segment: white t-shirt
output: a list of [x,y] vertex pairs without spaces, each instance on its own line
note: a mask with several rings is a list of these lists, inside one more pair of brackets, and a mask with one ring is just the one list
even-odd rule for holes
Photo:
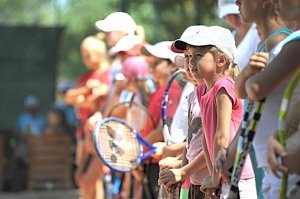
[[171,126],[170,131],[172,142],[177,143],[182,143],[185,139],[187,135],[188,129],[188,112],[187,97],[193,90],[194,92],[194,86],[192,83],[188,82],[185,86],[182,93],[178,106],[174,115],[173,118]]
[[[189,111],[188,124],[188,130],[189,132],[187,137],[186,148],[187,149],[186,156],[186,157],[189,163],[190,162],[195,159],[198,155],[203,149],[202,144],[203,146],[203,138],[202,122],[200,116],[200,106],[197,98],[196,91],[193,91],[188,97],[188,107]],[[194,173],[190,176],[190,182],[194,185],[201,185],[205,177],[209,176],[208,168],[206,167]]]
[[[254,139],[253,144],[255,150],[258,163],[258,167],[268,167],[267,158],[267,146],[266,142],[267,142],[269,136],[274,135],[277,129],[279,111],[283,95],[286,88],[290,79],[288,79],[278,87],[271,92],[267,97],[264,107],[264,111],[263,112],[260,120],[260,124],[258,128]],[[270,60],[272,60],[281,50],[284,45],[294,39],[298,36],[298,40],[300,40],[300,31],[298,31],[293,33],[273,48],[270,52]]]
[[[263,187],[268,188],[263,190],[263,194],[264,198],[278,198],[280,191],[281,179],[277,178],[270,170],[267,161],[267,146],[266,142],[269,136],[274,135],[277,129],[278,123],[278,118],[279,110],[282,98],[284,91],[287,86],[289,82],[290,78],[287,80],[273,91],[267,98],[261,120],[254,139],[254,147],[259,167],[263,167],[265,172],[265,176],[263,180]],[[272,49],[271,57],[276,56],[281,50],[283,46],[291,41],[296,40],[300,40],[300,31],[296,31],[298,32],[294,32]],[[287,193],[288,196],[293,189],[295,184],[299,181],[299,175],[293,174],[294,175],[289,175]]]
[[[248,31],[241,42],[240,43],[237,47],[237,55],[238,65],[241,72],[248,64],[250,58],[256,50],[259,42],[260,42],[260,39],[255,24],[252,24]],[[236,33],[235,31],[232,33],[234,37]]]

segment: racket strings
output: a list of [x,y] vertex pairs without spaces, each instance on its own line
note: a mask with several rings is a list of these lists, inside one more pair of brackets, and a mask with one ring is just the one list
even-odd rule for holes
[[110,121],[105,123],[100,127],[99,132],[98,147],[100,147],[101,155],[108,164],[120,170],[127,170],[132,168],[136,164],[136,160],[140,157],[140,149],[138,141],[135,138],[135,134],[131,132],[130,128],[118,122],[114,121]]
[[145,128],[146,122],[149,114],[143,109],[137,106],[137,105],[133,105],[128,108],[126,116],[126,121],[127,119],[128,124],[138,131],[140,132],[141,131]]

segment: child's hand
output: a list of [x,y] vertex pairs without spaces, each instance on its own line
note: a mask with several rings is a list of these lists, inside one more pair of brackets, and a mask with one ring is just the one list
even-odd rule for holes
[[200,188],[201,191],[205,193],[207,199],[208,198],[218,198],[217,196],[218,194],[216,193],[218,188],[219,188],[219,181],[218,183],[214,183],[213,180],[212,176],[207,176],[204,180]]
[[156,151],[152,156],[156,157],[157,158],[161,158],[163,156],[165,147],[166,147],[166,143],[164,142],[157,142],[152,145],[155,147],[156,147]]
[[86,87],[91,89],[95,88],[100,87],[101,83],[98,79],[89,79],[86,83],[85,85]]
[[169,187],[174,184],[181,182],[184,180],[182,174],[181,169],[164,169],[160,171],[159,175],[159,179],[158,181],[159,185],[163,185],[168,188]]
[[215,188],[215,189],[219,187],[220,181],[213,180],[213,177],[212,176],[208,176],[206,177],[205,177],[201,186],[201,191],[204,192],[205,192],[205,189],[210,188]]
[[261,52],[257,52],[253,54],[250,59],[248,65],[245,70],[245,74],[248,78],[249,77],[263,70],[267,64],[269,58],[269,54],[267,53]]
[[229,166],[233,163],[229,161],[227,157],[228,157],[227,151],[225,149],[219,150],[218,153],[216,160],[215,158],[214,172],[216,173],[220,172],[222,176],[223,179],[227,182],[228,182],[231,175],[230,171],[229,170],[231,166]]
[[274,136],[270,136],[268,142],[268,162],[270,165],[272,171],[278,178],[279,176],[278,172],[287,173],[288,171],[287,167],[283,166],[282,164],[278,162],[278,158],[282,158],[287,156],[286,152],[279,142],[275,138]]
[[169,157],[165,158],[159,161],[160,170],[166,169],[170,169],[179,168],[181,165],[181,160],[177,160],[179,159],[176,157]]

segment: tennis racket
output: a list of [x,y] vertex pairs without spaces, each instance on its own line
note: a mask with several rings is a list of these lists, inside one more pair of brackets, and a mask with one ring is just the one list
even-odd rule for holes
[[[292,136],[295,136],[295,134],[298,130],[300,121],[300,89],[299,85],[300,75],[300,69],[293,77],[289,83],[284,93],[280,109],[278,121],[278,129],[277,134],[280,142],[283,147],[286,148],[288,142],[289,148],[294,147],[298,145],[299,139],[296,139],[293,137],[294,139],[286,140]],[[282,177],[282,181],[280,195],[280,199],[286,198],[288,183],[288,175],[284,174]]]
[[180,191],[180,199],[188,199],[189,197],[190,180],[190,179],[189,177],[187,178],[186,179],[182,185]]
[[146,107],[141,104],[134,102],[134,99],[135,95],[131,96],[131,100],[126,102],[122,102],[117,104],[111,108],[108,114],[108,117],[112,117],[111,116],[120,118],[126,120],[128,124],[139,132],[143,131],[146,125],[147,119],[152,128],[156,127],[153,117],[148,111]]
[[[117,118],[113,117],[109,117],[102,120],[97,124],[93,135],[94,137],[94,144],[97,153],[100,159],[110,168],[116,171],[124,172],[128,172],[135,168],[142,162],[153,154],[157,149],[149,143],[140,136],[139,133],[124,120]],[[143,145],[150,149],[149,151],[144,154],[143,151]]]
[[165,89],[162,101],[161,111],[163,126],[163,132],[164,140],[168,146],[169,145],[176,143],[172,140],[172,138],[170,134],[170,128],[172,123],[173,117],[175,113],[180,100],[181,93],[179,90],[180,88],[182,92],[182,88],[178,83],[178,79],[183,79],[182,75],[186,73],[184,69],[180,69],[173,73],[172,75],[169,79],[167,83],[167,85]]
[[[146,107],[134,101],[136,94],[132,94],[130,101],[122,102],[117,104],[111,108],[108,114],[109,117],[113,116],[114,117],[118,117],[126,120],[129,125],[133,128],[139,132],[143,132],[147,122],[148,128],[150,124],[151,128],[155,128],[155,124],[154,120],[152,116],[148,111]],[[154,198],[150,188],[148,187],[150,186],[146,175],[144,175],[143,178],[144,190],[146,194],[149,198]],[[145,171],[147,171],[147,166],[145,166]],[[120,180],[121,182],[123,178],[123,174]],[[120,186],[119,188],[116,188],[116,190],[120,190]]]
[[264,104],[266,99],[262,99],[256,103],[253,115],[251,119],[252,120],[248,122],[249,115],[252,109],[253,103],[254,102],[249,102],[246,113],[245,113],[242,124],[240,129],[240,136],[238,141],[237,152],[236,150],[235,160],[231,177],[230,191],[228,197],[230,199],[234,199],[238,198],[239,195],[238,184],[246,158],[250,150],[256,131],[256,130],[259,125],[259,121],[264,108]]

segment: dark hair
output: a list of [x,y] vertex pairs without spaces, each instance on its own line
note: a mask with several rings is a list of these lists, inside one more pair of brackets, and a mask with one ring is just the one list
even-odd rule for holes
[[71,133],[71,129],[69,124],[67,120],[66,114],[65,114],[64,110],[63,110],[60,108],[55,106],[51,108],[48,113],[52,112],[53,113],[59,117],[59,122],[57,131],[58,129],[60,132],[67,133]]

